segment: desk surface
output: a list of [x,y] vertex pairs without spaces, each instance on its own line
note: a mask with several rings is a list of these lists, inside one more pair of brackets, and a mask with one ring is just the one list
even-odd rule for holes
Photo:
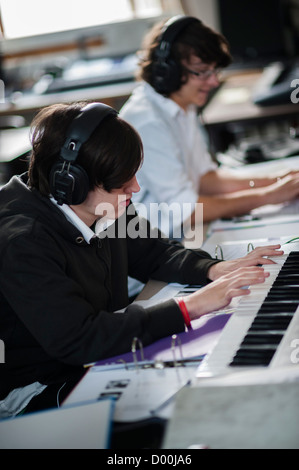
[[285,105],[261,107],[254,104],[251,99],[251,94],[253,89],[261,75],[262,71],[257,70],[251,71],[244,71],[227,76],[224,83],[211,100],[202,113],[204,123],[209,126],[215,125],[219,125],[235,121],[249,121],[267,118],[277,116],[287,116],[295,114],[299,114],[299,105],[292,103]]
[[64,102],[87,101],[101,101],[116,108],[115,103],[118,99],[127,98],[136,86],[136,81],[129,81],[131,82],[117,83],[110,85],[103,85],[61,92],[45,94],[34,94],[32,93],[16,95],[13,102],[0,103],[0,115],[15,114],[23,114],[23,113],[35,111],[41,108],[52,104]]
[[297,376],[297,381],[293,383],[277,383],[228,386],[208,386],[185,388],[180,391],[177,397],[174,413],[168,426],[163,446],[164,449],[178,449],[198,448],[221,449],[299,449],[299,428],[298,423],[299,413],[298,409],[299,401],[298,395],[299,385]]
[[23,127],[21,128],[0,130],[0,162],[9,162],[29,151],[31,149],[30,134],[30,127]]

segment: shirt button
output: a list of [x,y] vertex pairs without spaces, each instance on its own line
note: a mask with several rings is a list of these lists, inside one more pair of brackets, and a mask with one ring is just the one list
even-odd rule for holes
[[83,243],[84,239],[84,237],[80,236],[78,236],[75,241],[76,241],[77,244],[79,244]]

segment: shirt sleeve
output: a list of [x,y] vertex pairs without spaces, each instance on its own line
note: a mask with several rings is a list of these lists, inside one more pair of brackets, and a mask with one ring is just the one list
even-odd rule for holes
[[[128,237],[127,242],[128,247],[129,275],[144,283],[150,279],[154,279],[167,282],[178,282],[184,284],[195,284],[204,285],[210,282],[208,276],[209,269],[220,260],[213,259],[208,253],[201,249],[187,249],[179,242],[162,237],[161,232],[154,228],[152,228],[147,220],[142,218],[138,218],[139,222],[138,231],[138,236]],[[131,221],[135,214],[131,214]]]
[[144,183],[146,188],[149,188],[153,195],[154,200],[158,202],[166,202],[169,204],[176,202],[181,204],[186,202],[194,204],[197,201],[198,195],[186,172],[183,162],[181,158],[180,143],[173,134],[165,121],[157,119],[148,123],[144,126],[138,129],[143,142],[145,152],[143,165],[139,173],[141,186]]

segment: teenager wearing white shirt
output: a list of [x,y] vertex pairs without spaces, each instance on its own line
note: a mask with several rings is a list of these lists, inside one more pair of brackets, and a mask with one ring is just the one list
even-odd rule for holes
[[[225,38],[202,23],[199,19],[191,17],[176,17],[167,22],[156,25],[145,38],[139,72],[140,83],[122,109],[120,115],[137,129],[142,139],[144,148],[144,163],[137,176],[141,187],[140,193],[135,195],[134,202],[139,202],[147,214],[151,213],[149,209],[149,203],[188,204],[189,213],[182,210],[175,213],[173,225],[167,235],[172,235],[172,231],[188,217],[193,221],[197,210],[196,203],[203,203],[203,221],[208,222],[218,218],[241,215],[257,207],[267,204],[283,203],[299,196],[299,175],[295,171],[280,178],[275,177],[244,179],[228,173],[216,166],[211,157],[198,119],[197,110],[206,103],[211,91],[219,85],[218,71],[231,63],[228,44]],[[169,212],[161,210],[160,228],[169,227]]]

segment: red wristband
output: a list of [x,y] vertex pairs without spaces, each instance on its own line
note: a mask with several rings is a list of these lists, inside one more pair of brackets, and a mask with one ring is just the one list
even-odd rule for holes
[[180,297],[176,299],[182,313],[184,320],[186,327],[187,325],[188,330],[192,329],[190,317],[185,303],[183,299],[183,298]]

